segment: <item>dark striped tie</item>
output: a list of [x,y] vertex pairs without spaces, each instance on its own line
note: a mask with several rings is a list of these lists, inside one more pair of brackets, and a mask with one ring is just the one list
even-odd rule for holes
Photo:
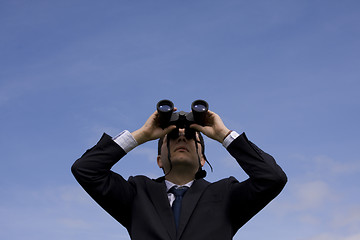
[[169,190],[169,192],[174,194],[175,195],[175,199],[172,205],[172,208],[174,216],[176,227],[177,228],[178,228],[180,216],[181,208],[181,204],[183,196],[188,189],[188,187],[182,187],[176,188],[176,185]]

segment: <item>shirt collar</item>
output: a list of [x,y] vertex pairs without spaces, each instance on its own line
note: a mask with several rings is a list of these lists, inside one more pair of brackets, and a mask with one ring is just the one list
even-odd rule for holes
[[167,189],[168,192],[170,189],[171,188],[174,186],[180,187],[185,186],[190,188],[192,185],[194,181],[194,180],[191,181],[183,185],[178,185],[171,182],[167,180],[165,180],[166,185]]

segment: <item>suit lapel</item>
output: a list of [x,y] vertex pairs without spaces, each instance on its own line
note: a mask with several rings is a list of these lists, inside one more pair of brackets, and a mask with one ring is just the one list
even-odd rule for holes
[[147,190],[151,200],[161,220],[161,222],[170,236],[170,239],[175,239],[176,237],[176,229],[173,214],[168,200],[167,193],[166,185],[162,179],[159,180],[147,182]]
[[183,197],[182,204],[181,212],[178,231],[177,239],[179,239],[188,222],[190,217],[194,210],[202,194],[205,189],[210,183],[205,180],[201,179],[197,180],[195,180],[193,184]]

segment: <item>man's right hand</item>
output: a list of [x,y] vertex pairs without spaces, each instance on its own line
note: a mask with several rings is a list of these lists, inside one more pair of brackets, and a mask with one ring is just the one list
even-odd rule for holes
[[[159,126],[158,119],[158,113],[156,110],[148,119],[143,126],[139,129],[131,133],[132,135],[139,145],[148,141],[157,139],[163,137],[177,127],[174,125],[172,125],[164,129],[163,129]],[[178,109],[174,108],[174,112]]]

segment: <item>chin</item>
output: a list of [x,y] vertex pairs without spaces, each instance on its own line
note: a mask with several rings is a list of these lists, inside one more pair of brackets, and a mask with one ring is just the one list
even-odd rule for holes
[[176,165],[191,166],[198,165],[197,161],[194,162],[194,160],[188,158],[182,157],[179,157],[172,159],[172,164],[173,166]]

